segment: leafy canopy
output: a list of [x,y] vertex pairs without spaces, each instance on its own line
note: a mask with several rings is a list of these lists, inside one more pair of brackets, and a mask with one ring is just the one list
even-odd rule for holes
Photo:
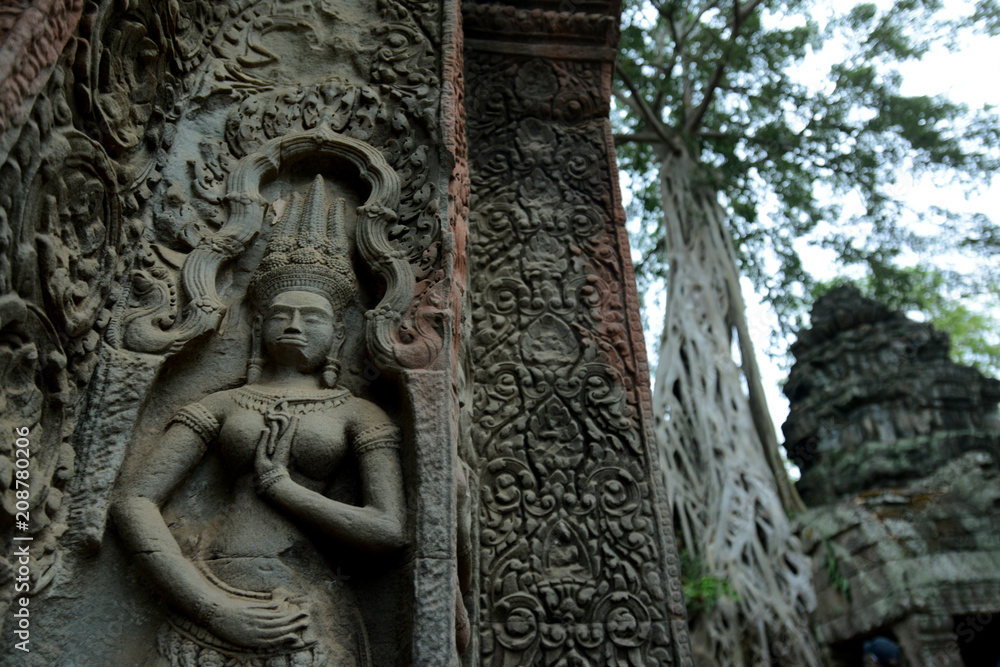
[[941,270],[947,293],[985,294],[1000,276],[995,260],[1000,228],[985,215],[959,214],[945,206],[913,212],[894,192],[900,175],[973,185],[987,183],[1000,165],[1000,120],[993,108],[972,109],[943,97],[903,95],[899,66],[924,56],[932,46],[954,47],[969,30],[1000,32],[1000,6],[996,0],[980,0],[961,18],[946,18],[942,0],[909,0],[858,4],[845,13],[833,14],[837,2],[745,0],[640,0],[625,5],[613,118],[618,136],[620,165],[632,181],[631,217],[642,220],[633,244],[642,256],[637,265],[641,288],[666,276],[658,179],[658,165],[683,150],[696,159],[698,183],[715,189],[730,213],[731,229],[742,270],[775,307],[784,328],[798,326],[814,282],[800,253],[811,244],[833,253],[839,263],[867,274],[877,294],[879,281],[931,251],[965,267],[973,257],[977,271]]

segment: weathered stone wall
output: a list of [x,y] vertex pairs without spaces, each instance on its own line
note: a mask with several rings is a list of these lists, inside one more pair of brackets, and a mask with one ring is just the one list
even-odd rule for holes
[[600,3],[545,4],[545,9],[468,3],[464,8],[466,51],[466,104],[472,190],[469,249],[470,363],[472,368],[471,443],[477,457],[479,566],[479,639],[483,664],[495,666],[581,664],[691,665],[677,559],[654,451],[648,381],[635,288],[619,196],[608,110],[617,28],[614,11]]
[[782,428],[789,456],[803,472],[797,487],[806,503],[814,506],[868,489],[883,488],[927,475],[964,452],[981,449],[1000,461],[1000,423],[995,406],[1000,399],[1000,382],[949,360],[947,334],[934,330],[930,324],[915,322],[859,295],[855,289],[844,286],[821,298],[813,309],[811,329],[802,332],[792,349],[796,362],[783,390],[790,400],[790,414]]
[[[294,193],[302,193],[317,172],[326,176],[327,196],[347,200],[347,233],[363,293],[344,313],[347,326],[341,384],[391,411],[404,428],[411,550],[342,577],[362,598],[375,664],[443,664],[455,654],[452,635],[434,635],[434,649],[411,646],[410,630],[454,626],[454,452],[451,422],[450,318],[457,309],[451,279],[456,250],[447,197],[456,150],[454,88],[444,91],[443,77],[454,76],[457,6],[432,2],[335,3],[319,0],[216,3],[207,1],[155,2],[25,3],[3,9],[3,164],[0,168],[3,394],[4,523],[0,588],[6,613],[16,572],[12,536],[31,537],[32,654],[12,653],[13,634],[3,633],[4,654],[48,665],[70,650],[97,664],[138,664],[161,624],[165,607],[123,550],[107,517],[122,460],[153,445],[176,408],[242,381],[248,372],[250,312],[242,296],[276,221]],[[16,525],[15,428],[24,428],[31,445],[28,529]],[[222,481],[203,469],[187,481],[180,495],[198,505],[194,489]],[[381,159],[395,175],[390,185],[370,165]],[[443,598],[445,608],[417,615],[416,606],[440,603],[428,590]],[[178,523],[197,514],[178,500]],[[422,499],[447,499],[427,509]]]
[[[0,493],[0,662],[20,664],[142,664],[154,655],[176,666],[240,659],[250,664],[334,664],[310,629],[330,627],[325,598],[350,602],[339,617],[362,665],[504,665],[572,662],[691,665],[678,570],[650,429],[648,375],[607,118],[619,6],[601,2],[499,6],[413,0],[299,0],[38,2],[0,9]],[[300,275],[275,293],[296,295],[280,308],[304,308],[321,295],[334,314],[316,329],[334,340],[329,357],[293,364],[273,330],[286,316],[247,293],[263,266],[321,267],[335,254],[340,279],[359,286],[342,300]],[[287,648],[226,643],[222,618],[267,607],[266,613],[296,620]],[[282,582],[310,580],[303,591],[235,584],[217,573],[233,566],[250,580],[276,562]],[[30,608],[30,654],[18,649],[14,612]],[[205,600],[186,598],[192,581],[214,594]],[[280,371],[309,390],[274,383]],[[358,520],[330,519],[331,506]]]
[[818,602],[813,618],[832,665],[858,665],[863,641],[879,634],[898,639],[908,664],[917,667],[957,667],[974,664],[995,665],[1000,653],[990,635],[989,623],[1000,611],[1000,433],[997,422],[998,382],[948,360],[948,336],[862,297],[854,288],[840,288],[821,298],[813,308],[812,329],[802,332],[793,350],[797,360],[785,389],[792,408],[784,428],[791,456],[804,471],[798,488],[813,507],[795,520],[811,561]]
[[[814,621],[835,665],[857,665],[861,640],[877,634],[896,635],[910,664],[916,667],[958,667],[989,662],[963,663],[961,656],[975,642],[991,641],[981,635],[990,620],[1000,612],[1000,474],[989,454],[972,451],[945,465],[930,476],[896,487],[869,491],[846,501],[811,509],[797,520],[806,550],[813,562],[813,576],[818,598]],[[977,625],[962,621],[966,617],[987,619]],[[1000,651],[994,651],[993,663],[1000,658]]]

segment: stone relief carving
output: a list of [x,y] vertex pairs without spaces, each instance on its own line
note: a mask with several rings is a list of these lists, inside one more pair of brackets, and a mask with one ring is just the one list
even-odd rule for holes
[[[339,383],[341,347],[346,336],[343,312],[357,299],[358,287],[347,243],[344,200],[326,206],[323,179],[318,176],[305,198],[295,194],[276,225],[247,290],[255,313],[246,385],[215,393],[178,410],[154,448],[136,448],[125,466],[114,511],[122,538],[175,611],[157,639],[159,655],[169,665],[193,666],[234,660],[263,665],[371,665],[358,603],[349,587],[336,579],[337,553],[350,549],[381,553],[402,547],[406,512],[399,455],[400,431],[378,405],[357,397]],[[224,474],[210,482],[224,489],[211,510],[214,520],[196,539],[197,553],[185,553],[168,527],[163,508],[209,452],[219,456]],[[341,500],[336,480],[346,466],[352,483],[360,488],[361,504]],[[190,528],[180,525],[173,530],[191,542]],[[212,494],[204,492],[197,500],[207,503]],[[260,207],[247,198],[248,211]],[[202,262],[193,265],[204,274]]]
[[[617,18],[609,13],[592,13],[568,11],[563,10],[564,5],[577,5],[582,3],[567,2],[559,4],[559,11],[547,10],[540,11],[535,8],[519,8],[511,5],[465,2],[462,6],[466,33],[478,37],[488,36],[493,38],[518,33],[544,35],[554,42],[565,40],[579,42],[616,43]],[[609,48],[606,56],[613,56],[614,51]]]
[[[150,271],[137,274],[140,289],[136,305],[145,312],[145,316],[125,315],[122,337],[131,348],[151,352],[177,351],[193,338],[219,325],[226,306],[217,288],[220,270],[240,254],[256,236],[269,204],[260,195],[261,180],[289,165],[309,157],[331,157],[345,160],[355,166],[370,189],[370,195],[358,211],[359,216],[372,223],[358,225],[359,251],[388,284],[377,313],[370,324],[372,338],[380,342],[393,336],[379,325],[409,306],[412,284],[410,264],[388,243],[384,229],[398,220],[395,210],[399,200],[399,179],[379,153],[368,144],[323,130],[316,132],[288,133],[265,144],[239,162],[229,176],[227,192],[222,198],[229,206],[228,220],[218,231],[202,238],[185,259],[180,274],[180,281],[190,304],[179,322],[174,315],[176,289],[160,287],[169,273],[153,273],[160,264],[153,258],[149,259]],[[374,355],[392,355],[390,341],[372,349]],[[147,306],[142,302],[151,299],[155,305]],[[164,276],[164,280],[156,281],[157,275]]]
[[[606,147],[597,117],[607,113],[599,62],[476,56],[469,67],[468,133],[462,120],[462,64],[441,44],[461,45],[461,23],[424,0],[275,0],[110,2],[64,3],[84,16],[0,173],[1,258],[0,359],[4,426],[28,424],[38,449],[33,465],[34,591],[53,589],[106,557],[118,573],[117,540],[104,540],[107,509],[135,425],[136,433],[116,498],[117,527],[153,581],[173,583],[157,597],[142,589],[99,619],[125,613],[158,628],[157,657],[168,664],[212,664],[223,659],[270,665],[404,661],[405,652],[376,645],[410,638],[366,636],[364,617],[376,597],[315,557],[321,541],[337,554],[398,548],[403,503],[400,467],[423,476],[414,484],[438,512],[412,516],[416,543],[411,575],[415,592],[445,591],[412,602],[437,624],[480,571],[478,627],[470,639],[461,597],[454,604],[456,645],[496,666],[585,659],[595,663],[669,664],[671,627],[684,614],[660,578],[666,556],[656,537],[657,509],[644,468],[647,444],[638,422],[634,339],[624,318]],[[367,276],[349,307],[324,286],[293,281],[284,289],[258,291],[281,226],[298,219],[299,201],[312,160],[323,175],[355,171],[339,190],[329,179],[326,193],[343,199],[351,272]],[[470,315],[475,327],[467,391],[477,415],[470,427],[469,468],[450,454],[414,459],[452,447],[443,402],[458,380],[456,284],[465,280],[463,229],[445,224],[472,216]],[[338,383],[344,386],[368,371],[390,374],[413,408],[413,452],[400,450],[385,396],[340,393],[334,365],[318,349],[336,347],[342,321],[350,321]],[[607,36],[615,25],[609,15],[475,11],[471,29]],[[241,301],[255,267],[261,267],[251,284],[260,350],[248,355],[247,373],[208,378],[216,349],[239,340],[217,357],[235,356],[251,334]],[[432,633],[411,638],[422,664],[438,664],[456,648]],[[208,366],[186,392],[170,379],[197,361]],[[478,499],[479,526],[466,524],[465,470]],[[308,245],[283,251],[307,266],[317,258]],[[465,166],[465,134],[473,141],[473,199]],[[246,534],[249,512],[265,517],[266,530]],[[316,318],[301,336],[278,322]],[[0,469],[11,461],[13,449],[0,441]],[[0,562],[0,584],[8,591],[11,569]],[[161,628],[157,598],[173,609]],[[328,497],[314,494],[335,470]],[[74,598],[76,589],[58,589],[57,603]],[[334,517],[347,515],[359,520],[348,529]]]
[[676,664],[671,638],[685,618],[680,593],[664,579],[677,576],[677,557],[663,552],[660,511],[646,470],[655,469],[647,438],[637,419],[641,397],[636,385],[636,355],[626,322],[617,235],[613,223],[610,167],[602,117],[607,112],[599,92],[600,64],[521,58],[478,53],[467,61],[471,193],[470,260],[473,337],[471,353],[475,370],[472,438],[479,458],[480,624],[483,664],[501,666],[574,663],[635,665]]
[[[274,184],[259,169],[280,171],[311,150],[338,164],[366,164],[355,176],[361,211],[373,221],[348,230],[356,263],[372,275],[362,300],[373,312],[359,323],[368,331],[369,354],[354,355],[343,373],[355,377],[445,366],[450,302],[448,242],[443,236],[446,173],[438,146],[440,5],[424,2],[333,3],[326,0],[243,0],[223,4],[202,0],[60,3],[49,18],[71,24],[84,15],[0,170],[0,208],[3,292],[0,350],[5,423],[29,424],[38,447],[33,478],[34,591],[43,591],[50,580],[65,581],[101,549],[111,492],[133,427],[154,379],[171,359],[195,347],[220,325],[261,249],[254,240],[288,209],[288,192],[260,191]],[[0,29],[15,34],[20,15],[32,2],[10,7],[13,23],[0,16]],[[13,461],[14,449],[0,442],[0,468]],[[0,562],[0,583],[13,571]],[[14,499],[14,488],[5,482],[1,491]]]
[[[124,269],[123,249],[137,230],[123,223],[117,196],[117,173],[101,146],[69,126],[72,115],[66,99],[64,69],[56,68],[45,93],[35,103],[30,118],[24,121],[18,140],[0,169],[0,286],[4,295],[0,299],[0,373],[3,377],[0,476],[5,514],[6,545],[15,526],[32,538],[30,585],[33,591],[45,591],[59,570],[68,509],[64,500],[75,467],[72,435],[77,422],[76,403],[89,381],[97,361],[99,341],[110,320],[109,304],[116,296]],[[13,592],[12,579],[15,571],[5,546],[0,564],[0,611],[4,610]],[[15,434],[23,434],[31,444],[29,466],[21,469],[26,477],[17,478]],[[23,512],[24,487],[17,484],[27,479],[31,480],[27,512]],[[21,510],[20,524],[14,521]]]
[[[32,2],[28,0],[15,0],[5,3],[0,10],[0,96],[0,158],[4,157],[16,140],[19,128],[29,119],[34,97],[42,91],[51,68],[60,57],[60,53],[71,37],[83,7],[83,0],[54,3]],[[68,50],[74,50],[71,44]]]
[[[387,361],[391,366],[426,367],[438,354],[443,333],[441,299],[440,196],[433,178],[437,157],[426,148],[436,127],[438,77],[432,47],[403,3],[384,3],[377,16],[373,8],[339,9],[325,1],[239,3],[217,17],[204,1],[194,0],[171,7],[161,24],[133,14],[111,20],[100,14],[93,20],[97,26],[127,24],[132,42],[140,40],[149,54],[138,64],[104,66],[105,62],[137,51],[107,37],[112,27],[93,30],[111,44],[90,59],[91,99],[114,98],[122,90],[94,74],[102,67],[144,83],[132,87],[140,92],[155,89],[169,104],[146,122],[145,139],[125,154],[134,185],[124,199],[138,209],[152,199],[152,235],[134,275],[129,331],[124,333],[123,345],[138,352],[163,353],[163,334],[135,334],[153,320],[174,339],[172,349],[184,344],[186,296],[178,270],[185,256],[226,225],[224,198],[231,189],[231,174],[240,160],[274,139],[299,132],[329,131],[374,145],[401,177],[402,195],[396,223],[385,232],[394,255],[401,253],[414,268],[417,295],[404,317],[397,317],[396,349]],[[208,132],[183,165],[170,157],[181,132],[203,133],[206,122],[222,126],[225,142]],[[350,63],[333,74],[309,70],[315,64],[293,51]],[[167,30],[156,53],[173,55],[173,70],[164,73],[147,42],[156,30]],[[193,25],[207,26],[213,16],[222,20],[195,45]],[[113,131],[117,125],[106,121],[109,145],[123,147]],[[121,121],[133,129],[121,130],[135,138],[139,123]],[[132,96],[129,107],[141,112],[145,104]]]

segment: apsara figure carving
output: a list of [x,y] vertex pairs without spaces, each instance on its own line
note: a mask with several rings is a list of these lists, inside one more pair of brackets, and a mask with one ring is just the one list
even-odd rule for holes
[[[338,354],[345,337],[342,311],[356,298],[357,287],[344,232],[344,201],[336,200],[327,212],[322,178],[318,177],[304,199],[295,194],[249,283],[248,296],[255,310],[251,358],[246,385],[210,395],[177,411],[151,454],[123,471],[114,510],[119,532],[173,610],[160,633],[154,664],[181,666],[234,663],[272,666],[369,665],[367,641],[356,598],[333,569],[330,551],[345,549],[381,554],[401,547],[405,541],[405,504],[399,454],[399,430],[381,408],[338,385]],[[198,536],[197,555],[186,556],[164,518],[164,507],[211,449],[221,460],[223,499],[210,530]],[[324,493],[331,478],[356,461],[353,473],[363,501],[360,506],[332,499]]]

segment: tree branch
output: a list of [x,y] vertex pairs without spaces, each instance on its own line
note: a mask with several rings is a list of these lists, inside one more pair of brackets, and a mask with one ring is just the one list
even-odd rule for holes
[[648,105],[644,97],[639,94],[637,89],[631,79],[625,71],[621,63],[616,62],[616,70],[623,83],[629,91],[631,97],[639,107],[640,114],[646,123],[651,129],[670,150],[677,154],[681,154],[685,148],[678,138],[669,134],[663,124]]
[[654,132],[650,131],[638,132],[627,134],[613,134],[615,146],[627,143],[663,143],[662,137]]
[[693,14],[690,21],[686,24],[684,29],[681,34],[684,39],[686,39],[694,28],[705,14],[712,9],[718,8],[718,0],[708,0],[697,10]]
[[702,121],[709,108],[718,88],[722,82],[729,59],[741,30],[746,20],[763,0],[752,0],[741,9],[740,0],[735,1],[733,13],[733,18],[730,23],[731,29],[725,56],[718,61],[705,87],[701,102],[685,123],[685,133],[694,133]]
[[696,135],[702,138],[716,140],[739,141],[741,140],[760,143],[755,137],[740,133],[732,133],[712,131],[698,131]]
[[738,12],[738,4],[737,7],[738,17],[741,23],[745,21],[757,8],[764,0],[752,0],[748,3],[747,3],[742,12]]
[[635,98],[630,95],[623,94],[620,90],[613,88],[612,91],[612,95],[618,100],[632,109],[633,112],[641,117],[643,116],[642,110]]
[[687,120],[685,124],[685,133],[694,133],[702,121],[714,97],[716,91],[724,76],[727,63],[725,58],[718,61],[706,86],[703,94],[702,101]]

